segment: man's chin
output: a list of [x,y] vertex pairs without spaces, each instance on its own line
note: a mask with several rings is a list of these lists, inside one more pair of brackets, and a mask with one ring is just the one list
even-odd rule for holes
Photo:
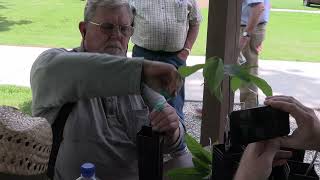
[[113,55],[122,56],[126,56],[126,52],[119,48],[109,47],[108,47],[104,49],[104,53],[107,53]]

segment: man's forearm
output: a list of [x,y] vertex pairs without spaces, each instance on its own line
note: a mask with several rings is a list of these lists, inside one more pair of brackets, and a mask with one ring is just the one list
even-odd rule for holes
[[251,13],[249,18],[248,23],[246,27],[246,30],[249,34],[252,33],[259,22],[260,18],[263,13],[264,9],[264,3],[259,3],[251,7]]
[[200,24],[196,24],[192,25],[190,24],[186,40],[184,46],[184,48],[192,49],[193,45],[195,42],[199,32],[199,28]]
[[52,49],[40,55],[34,64],[31,71],[31,87],[33,95],[33,113],[38,113],[40,108],[50,108],[60,106],[68,102],[73,102],[79,99],[97,97],[118,95],[133,94],[140,93],[140,83],[142,67],[143,62],[133,61],[127,61],[126,58],[112,56],[95,53],[76,53],[64,51],[61,49]]
[[185,130],[184,127],[180,121],[179,123],[179,128],[177,128],[175,132],[170,136],[166,136],[165,141],[165,147],[164,151],[165,153],[169,153],[175,151],[176,151],[177,147],[178,149],[180,145],[184,139]]

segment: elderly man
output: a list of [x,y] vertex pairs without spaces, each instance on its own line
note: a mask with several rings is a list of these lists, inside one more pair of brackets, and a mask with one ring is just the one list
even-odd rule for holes
[[31,84],[33,99],[32,109],[33,115],[47,118],[50,123],[54,122],[64,104],[74,102],[73,108],[66,121],[63,134],[63,140],[60,147],[56,163],[54,179],[64,179],[68,180],[75,179],[80,175],[79,169],[81,164],[85,162],[93,162],[96,166],[96,175],[102,179],[138,179],[136,143],[136,133],[140,130],[142,125],[151,124],[153,128],[165,134],[165,149],[169,152],[175,151],[181,144],[184,133],[184,129],[174,108],[165,103],[163,110],[159,112],[155,111],[149,112],[157,101],[163,97],[156,93],[151,93],[144,87],[143,82],[152,88],[174,94],[178,91],[178,87],[181,80],[175,68],[168,64],[154,62],[136,58],[129,60],[126,56],[129,38],[133,33],[133,23],[134,13],[126,0],[89,0],[85,8],[84,21],[79,23],[79,27],[82,37],[81,47],[68,51],[64,49],[51,49],[41,54],[34,63],[31,72]]
[[[165,0],[167,1],[159,0],[130,0],[136,9],[135,24],[134,22],[135,31],[132,37],[132,41],[135,45],[133,48],[132,57],[143,57],[147,59],[164,62],[172,64],[177,68],[186,64],[186,60],[190,53],[199,31],[199,28],[202,17],[196,0]],[[183,108],[185,99],[184,86],[179,92],[177,97],[171,99],[169,102],[176,110],[181,120],[184,120]],[[181,150],[185,148],[183,144],[180,148]]]

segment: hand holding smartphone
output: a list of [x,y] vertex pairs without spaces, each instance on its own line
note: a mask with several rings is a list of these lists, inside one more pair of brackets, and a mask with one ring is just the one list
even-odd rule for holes
[[230,117],[230,125],[231,145],[241,145],[277,137],[284,136],[288,135],[290,131],[289,120],[289,113],[273,108],[269,106],[263,106],[259,107],[231,112]]

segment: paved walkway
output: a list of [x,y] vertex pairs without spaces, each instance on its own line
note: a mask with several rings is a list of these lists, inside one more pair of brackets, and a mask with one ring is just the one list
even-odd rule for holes
[[[320,11],[318,10],[301,10],[285,9],[278,9],[272,8],[271,11],[280,12],[286,12],[301,13],[307,13],[316,14],[320,14]],[[209,3],[209,0],[198,0],[199,7],[202,8],[207,8]]]
[[272,7],[271,11],[278,12],[286,12],[301,13],[305,13],[316,14],[320,14],[320,11],[318,10],[319,11],[315,10],[300,10],[286,9],[273,9]]
[[[311,107],[318,108],[320,107],[320,63],[309,63],[303,62],[262,60],[260,63],[260,76],[266,80],[270,84],[274,91],[274,94],[283,94],[296,97],[304,103]],[[12,46],[0,46],[0,84],[12,84],[30,87],[29,80],[30,82],[29,75],[32,64],[38,55],[47,48],[22,47]],[[200,70],[186,79],[186,100],[202,101],[203,87],[203,80],[202,73]],[[204,63],[206,57],[200,56],[190,56],[187,62],[188,66],[200,63]],[[264,97],[262,92],[259,92],[259,100],[262,104]],[[235,102],[239,101],[238,93],[236,93]]]
[[[295,97],[300,100],[308,106],[315,108],[320,108],[320,73],[319,69],[320,67],[320,63],[304,62],[285,61],[265,60],[259,60],[259,76],[266,80],[269,83],[273,90],[275,95],[287,95]],[[200,71],[192,75],[186,79],[186,99],[193,100],[202,100],[203,84],[202,72]],[[188,65],[193,65],[197,63],[203,63],[206,59],[203,57],[191,57],[187,62]],[[261,91],[259,91],[259,103],[263,103],[265,97]],[[239,92],[237,91],[235,95],[235,102],[239,102]]]

